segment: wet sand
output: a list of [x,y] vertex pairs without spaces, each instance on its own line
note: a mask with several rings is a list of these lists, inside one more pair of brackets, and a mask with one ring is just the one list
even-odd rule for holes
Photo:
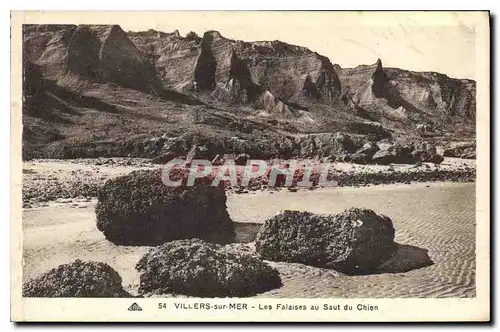
[[[433,265],[403,273],[387,273],[357,276],[346,276],[334,271],[295,264],[269,262],[279,270],[283,283],[283,287],[258,295],[258,297],[349,297],[353,298],[380,297],[475,297],[475,183],[439,183],[397,184],[355,188],[322,188],[311,191],[303,190],[293,193],[285,189],[275,192],[263,191],[240,195],[232,193],[228,195],[228,210],[234,221],[240,223],[261,223],[267,218],[285,209],[305,210],[317,213],[337,213],[349,207],[365,207],[387,215],[392,219],[396,232],[395,241],[402,245],[408,245],[428,250],[428,255],[434,261]],[[149,248],[117,246],[107,241],[95,226],[95,198],[90,201],[76,200],[65,203],[50,202],[46,206],[23,209],[24,248],[23,263],[24,267],[23,276],[24,281],[64,263],[77,259],[101,261],[109,264],[122,276],[125,289],[133,294],[137,294],[139,276],[134,265]]]

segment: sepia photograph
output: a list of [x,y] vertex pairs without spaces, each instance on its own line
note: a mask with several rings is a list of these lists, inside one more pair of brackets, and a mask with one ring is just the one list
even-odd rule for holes
[[[162,320],[161,312],[179,311],[194,321],[225,310],[239,315],[270,311],[284,316],[325,314],[322,319],[341,320],[342,312],[372,313],[368,320],[383,320],[385,300],[450,300],[462,306],[474,303],[480,314],[472,320],[489,320],[489,12],[204,12],[85,13],[12,12],[12,61],[18,63],[11,80],[18,83],[13,95],[19,102],[12,112],[12,140],[16,142],[19,204],[11,239],[18,244],[13,255],[13,296],[20,307],[15,320],[30,320],[29,306],[20,306],[25,301],[70,301],[77,298],[119,301],[121,309],[112,320]],[[468,318],[459,311],[441,317]],[[432,304],[444,311],[447,305]],[[104,320],[104,316],[81,319]]]

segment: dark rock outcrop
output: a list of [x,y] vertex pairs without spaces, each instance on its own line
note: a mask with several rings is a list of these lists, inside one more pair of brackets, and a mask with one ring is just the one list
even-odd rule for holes
[[[311,135],[295,138],[294,143],[297,147],[297,152],[292,152],[291,155],[298,155],[304,157],[311,157],[318,156],[325,157],[349,154],[356,152],[356,145],[351,136],[344,133],[338,132],[336,133]],[[284,148],[285,144],[280,146]]]
[[452,157],[470,159],[476,159],[476,142],[456,142],[448,144],[445,148],[443,155],[446,157]]
[[[138,171],[107,181],[98,193],[98,202],[96,208],[97,228],[102,231],[108,240],[118,245],[158,245],[172,240],[198,237],[216,242],[228,242],[234,237],[234,227],[226,209],[226,196],[222,186],[211,186],[211,178],[198,178],[193,186],[186,186],[187,172],[182,169],[178,169],[163,175],[162,170],[150,171]],[[182,184],[178,187],[166,186],[162,181],[162,176],[169,176],[171,181],[181,180]]]
[[413,147],[410,145],[399,144],[397,143],[393,145],[385,145],[381,146],[385,149],[378,150],[372,157],[373,163],[377,164],[386,165],[393,163],[396,164],[412,164],[415,160],[411,153],[413,152]]
[[425,141],[421,142],[417,142],[414,150],[410,153],[415,162],[430,162],[436,164],[441,164],[444,160],[443,156],[437,153],[436,145],[430,143]]
[[144,294],[181,294],[202,297],[243,297],[250,296],[282,286],[279,273],[254,255],[246,252],[231,250],[230,248],[208,243],[197,239],[173,241],[155,248],[140,259],[136,266],[137,271],[141,272],[139,293]]
[[395,230],[389,217],[378,215],[373,211],[365,209],[351,208],[339,214],[333,215],[318,215],[307,212],[285,211],[267,220],[259,232],[256,239],[256,249],[263,259],[275,261],[285,261],[335,269],[350,274],[368,273],[390,257],[394,248],[394,236]]
[[247,154],[238,154],[240,155],[236,156],[234,160],[236,165],[245,166],[250,158],[251,157]]
[[80,260],[76,260],[68,264],[64,264],[57,267],[46,273],[23,284],[23,297],[90,297],[94,298],[111,297],[132,297],[122,288],[122,279],[118,273],[111,267],[104,263],[91,261],[85,262]]
[[379,150],[378,146],[374,143],[370,142],[367,142],[359,149],[355,153],[350,156],[350,158],[353,163],[362,164],[367,164],[371,162],[372,160],[373,155]]

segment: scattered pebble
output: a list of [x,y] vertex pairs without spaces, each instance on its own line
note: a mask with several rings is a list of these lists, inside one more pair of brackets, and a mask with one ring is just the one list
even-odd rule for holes
[[[23,208],[38,206],[41,202],[55,201],[59,203],[84,202],[90,202],[97,194],[98,189],[108,180],[114,177],[126,174],[134,170],[148,168],[157,168],[146,159],[128,158],[100,158],[96,159],[54,160],[41,160],[23,164]],[[441,181],[468,182],[475,181],[476,173],[475,166],[460,162],[458,166],[453,164],[436,167],[432,167],[426,164],[416,168],[406,165],[377,166],[369,165],[354,168],[340,164],[331,170],[332,177],[336,182],[336,186],[368,186],[381,184],[427,182]],[[281,188],[269,187],[263,177],[250,180],[249,188],[226,188],[228,192],[233,192],[239,194],[245,194],[256,191],[267,191],[272,194]],[[62,169],[57,169],[57,163],[66,164],[79,164],[80,168],[70,170]],[[30,169],[38,167],[46,163],[53,163],[52,168]],[[105,168],[118,166],[124,167],[110,172]],[[318,174],[313,174],[310,179],[317,184]],[[291,192],[295,192],[298,188],[287,188]],[[313,190],[321,186],[308,187],[308,190]],[[316,181],[312,177],[316,175]],[[296,180],[300,179],[300,175]]]

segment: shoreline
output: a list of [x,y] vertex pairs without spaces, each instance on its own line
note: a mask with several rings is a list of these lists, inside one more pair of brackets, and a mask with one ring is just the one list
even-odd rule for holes
[[[97,197],[98,188],[108,180],[138,170],[150,170],[157,169],[162,166],[151,164],[149,160],[133,158],[110,158],[105,160],[99,159],[54,160],[44,159],[23,162],[23,208],[28,208],[48,202],[54,202],[60,200],[76,200],[83,201]],[[475,161],[447,157],[441,165],[426,163],[417,166],[401,164],[385,165],[361,165],[345,163],[332,163],[332,169],[330,173],[336,182],[334,186],[291,187],[281,186],[268,186],[262,177],[251,181],[248,187],[234,187],[226,186],[227,195],[253,193],[266,191],[272,193],[278,191],[315,191],[325,188],[354,188],[395,184],[405,184],[449,182],[466,183],[475,182],[476,172]]]

